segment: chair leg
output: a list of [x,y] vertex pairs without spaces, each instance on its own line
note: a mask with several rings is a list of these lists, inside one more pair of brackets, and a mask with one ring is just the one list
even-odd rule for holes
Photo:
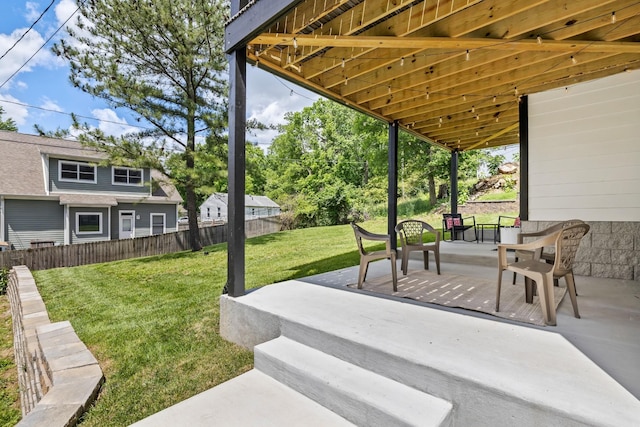
[[397,292],[397,274],[396,267],[397,269],[396,262],[396,253],[392,251],[391,256],[391,262],[392,274],[393,288],[394,292]]
[[429,270],[429,251],[423,251],[424,267],[425,270]]
[[544,320],[547,325],[555,326],[557,324],[553,287],[553,278],[552,274],[548,274],[544,275],[540,275],[540,280],[536,280],[539,296],[539,300],[542,308]]
[[359,270],[358,285],[358,289],[362,289],[362,287],[364,280],[365,280],[368,268],[369,261],[361,261]]
[[496,312],[500,311],[499,310],[500,293],[501,289],[501,284],[503,272],[503,270],[499,270],[497,286],[496,301]]
[[434,255],[436,266],[438,276],[439,274],[440,276],[440,259],[439,250],[437,247],[434,251]]
[[407,275],[408,269],[409,252],[406,248],[402,250],[402,255],[401,268],[403,275]]
[[525,301],[530,304],[533,303],[534,289],[534,285],[535,286],[532,279],[528,277],[525,277]]
[[577,302],[574,277],[572,272],[565,275],[565,278],[569,294],[573,308],[575,317],[580,319]]

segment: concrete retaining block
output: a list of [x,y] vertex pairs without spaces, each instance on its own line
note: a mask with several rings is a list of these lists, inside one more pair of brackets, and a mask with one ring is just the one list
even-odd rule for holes
[[75,426],[81,416],[95,400],[104,381],[103,373],[97,361],[77,335],[69,321],[50,323],[46,308],[37,290],[34,279],[26,266],[16,266],[11,272],[8,290],[14,326],[14,344],[18,368],[23,418],[17,425],[21,427],[42,426],[54,427],[59,426]]

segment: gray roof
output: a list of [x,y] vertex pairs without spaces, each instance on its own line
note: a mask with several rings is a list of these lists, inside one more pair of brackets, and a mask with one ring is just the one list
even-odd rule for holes
[[[265,196],[249,195],[245,195],[245,207],[251,208],[252,207],[258,207],[279,208],[280,206],[269,198]],[[206,199],[201,206],[205,205],[209,202],[214,202],[217,200],[221,202],[226,205],[228,204],[228,193],[214,193]]]
[[[0,131],[0,195],[5,196],[32,197],[46,197],[44,170],[42,160],[44,154],[71,160],[80,160],[98,162],[107,158],[106,153],[82,146],[80,142],[5,131]],[[174,186],[165,180],[159,179],[161,174],[152,170],[152,178],[160,182],[160,188],[154,192],[152,196],[143,198],[145,202],[174,203],[183,201]],[[83,194],[82,204],[112,204],[113,200],[106,202],[105,195],[96,194],[95,196]],[[125,198],[117,196],[118,201],[142,201],[140,196],[133,195]],[[66,195],[61,198],[61,202],[76,200],[77,196]]]

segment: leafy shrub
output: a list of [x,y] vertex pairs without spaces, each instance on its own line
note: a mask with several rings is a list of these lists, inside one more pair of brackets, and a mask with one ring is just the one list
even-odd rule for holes
[[6,290],[8,285],[9,275],[9,271],[7,268],[4,268],[0,269],[0,295],[2,295],[6,294]]

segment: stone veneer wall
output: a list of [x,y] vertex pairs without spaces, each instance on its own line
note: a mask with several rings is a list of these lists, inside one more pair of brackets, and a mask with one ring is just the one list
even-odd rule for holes
[[[573,270],[576,275],[633,280],[640,281],[640,222],[587,222],[591,228],[589,232],[583,239],[576,257],[576,262]],[[558,222],[542,221],[522,221],[522,232],[533,232],[542,230]]]
[[105,378],[97,361],[77,335],[68,321],[51,323],[44,303],[38,291],[32,275],[27,266],[16,266],[11,270],[7,292],[11,306],[13,325],[15,354],[20,387],[21,405],[23,418],[17,425],[21,427],[40,426],[56,427],[76,426],[81,416],[96,398]]

